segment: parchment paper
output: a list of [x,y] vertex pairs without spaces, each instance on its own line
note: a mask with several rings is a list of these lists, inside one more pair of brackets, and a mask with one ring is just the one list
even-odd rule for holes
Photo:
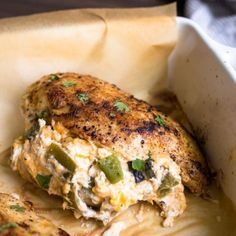
[[[165,6],[142,9],[95,9],[75,10],[35,15],[31,16],[0,20],[0,131],[0,150],[1,154],[0,177],[0,191],[10,193],[18,193],[23,199],[32,201],[37,211],[65,229],[73,235],[101,235],[110,225],[104,227],[99,223],[92,220],[76,220],[70,211],[64,211],[60,210],[61,200],[54,197],[50,197],[42,191],[23,181],[20,176],[10,170],[7,164],[7,160],[9,156],[9,148],[14,139],[23,133],[23,122],[19,108],[20,98],[27,86],[47,73],[64,72],[69,71],[90,74],[116,84],[123,89],[132,93],[137,97],[156,104],[158,98],[157,94],[166,86],[167,59],[174,47],[176,41],[175,4]],[[114,220],[118,222],[124,222],[125,228],[120,235],[182,235],[200,235],[205,236],[226,234],[232,232],[233,225],[230,213],[220,194],[215,195],[216,201],[207,201],[188,195],[189,206],[184,215],[177,220],[175,226],[171,229],[165,229],[160,226],[161,219],[157,208],[146,204],[136,204]],[[219,191],[214,188],[213,193]]]

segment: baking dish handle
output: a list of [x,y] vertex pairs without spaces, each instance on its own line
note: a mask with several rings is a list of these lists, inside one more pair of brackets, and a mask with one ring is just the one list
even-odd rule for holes
[[183,17],[177,17],[178,28],[181,29],[185,27],[183,26],[191,26],[198,32],[201,37],[213,51],[220,61],[222,61],[227,68],[227,69],[235,79],[236,81],[236,48],[226,46],[217,42],[205,33],[201,27],[198,24],[191,20]]

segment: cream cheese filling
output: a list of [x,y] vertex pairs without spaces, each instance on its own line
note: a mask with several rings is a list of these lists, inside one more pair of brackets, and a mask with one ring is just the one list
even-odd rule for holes
[[[14,170],[18,170],[23,177],[29,180],[37,183],[36,178],[37,174],[51,176],[49,186],[47,190],[49,194],[55,194],[63,197],[65,202],[64,207],[73,209],[77,216],[82,215],[87,218],[95,218],[107,224],[116,215],[130,206],[140,201],[156,202],[162,210],[162,214],[165,219],[164,226],[171,226],[174,218],[181,214],[185,207],[184,187],[181,182],[180,170],[176,163],[167,155],[160,155],[154,159],[152,168],[156,176],[136,184],[133,174],[128,168],[127,161],[124,157],[116,153],[121,165],[124,176],[122,180],[115,184],[111,184],[102,170],[96,164],[98,160],[113,154],[111,149],[103,147],[97,147],[94,143],[78,138],[72,138],[68,130],[59,123],[52,121],[52,125],[47,125],[43,119],[39,119],[39,130],[35,137],[31,140],[25,140],[21,137],[14,142],[13,147],[13,152],[11,158],[11,165]],[[48,148],[51,143],[57,144],[73,161],[76,165],[75,171],[71,173],[53,157],[44,158]],[[178,183],[172,187],[168,194],[160,197],[157,193],[165,177],[169,172]],[[74,197],[73,201],[70,196],[72,191]]]

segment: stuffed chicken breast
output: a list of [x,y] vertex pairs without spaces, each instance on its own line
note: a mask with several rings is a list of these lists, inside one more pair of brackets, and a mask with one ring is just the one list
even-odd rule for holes
[[107,223],[120,212],[139,201],[146,201],[157,204],[161,208],[165,226],[171,226],[175,217],[183,213],[186,206],[183,183],[194,193],[202,194],[207,183],[207,166],[195,142],[181,126],[152,106],[143,101],[136,99],[131,95],[122,91],[114,85],[108,83],[93,77],[72,73],[63,74],[52,74],[44,77],[29,87],[23,98],[22,108],[25,120],[26,133],[14,142],[11,160],[12,168],[18,171],[26,179],[38,185],[49,193],[61,196],[64,200],[63,207],[72,209],[76,217],[94,218]]

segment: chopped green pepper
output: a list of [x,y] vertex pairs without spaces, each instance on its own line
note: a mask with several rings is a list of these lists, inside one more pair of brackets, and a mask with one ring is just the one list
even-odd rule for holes
[[98,165],[100,168],[104,173],[109,181],[113,184],[117,183],[118,182],[123,179],[123,172],[120,163],[119,159],[114,155],[112,155],[107,157],[106,157],[98,161]]
[[171,188],[175,187],[179,182],[175,179],[171,173],[168,173],[163,180],[160,186],[159,187],[158,191],[158,195],[160,198],[164,197],[169,193],[171,192]]
[[53,143],[48,147],[48,149],[46,153],[47,158],[50,158],[48,157],[52,156],[63,166],[67,169],[72,172],[74,172],[76,168],[76,164],[75,163],[69,156],[69,155],[64,152],[57,144]]

